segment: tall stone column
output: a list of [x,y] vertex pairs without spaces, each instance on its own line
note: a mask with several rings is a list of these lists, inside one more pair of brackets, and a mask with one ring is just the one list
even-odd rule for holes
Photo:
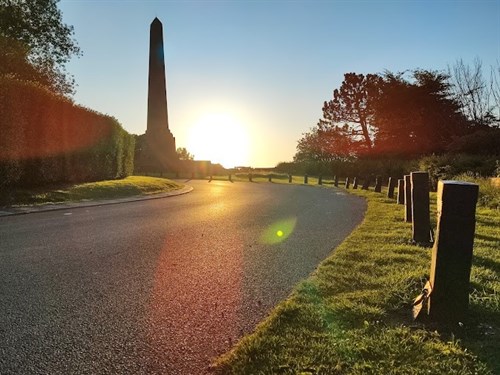
[[148,163],[152,169],[169,170],[177,169],[177,165],[178,159],[176,154],[175,139],[169,129],[166,90],[166,81],[162,23],[156,17],[151,24],[150,29],[149,70],[148,85],[148,107],[146,136]]

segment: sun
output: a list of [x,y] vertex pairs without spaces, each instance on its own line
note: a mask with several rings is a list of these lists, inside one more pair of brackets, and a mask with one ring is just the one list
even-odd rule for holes
[[194,123],[190,129],[188,135],[187,147],[188,151],[194,155],[196,160],[209,160],[213,163],[219,163],[228,168],[248,165],[249,149],[249,138],[245,126],[233,116],[227,113],[206,113],[201,116]]

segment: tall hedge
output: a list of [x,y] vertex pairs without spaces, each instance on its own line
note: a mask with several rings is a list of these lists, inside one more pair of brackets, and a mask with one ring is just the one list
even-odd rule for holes
[[82,182],[121,178],[125,177],[133,172],[134,144],[136,139],[123,129],[115,118],[75,105],[71,100],[54,94],[42,87],[30,82],[19,81],[8,77],[0,77],[0,187],[19,186],[39,186],[52,183],[71,182]]

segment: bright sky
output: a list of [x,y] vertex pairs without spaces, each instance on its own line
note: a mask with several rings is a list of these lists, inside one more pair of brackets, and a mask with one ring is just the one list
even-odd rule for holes
[[[75,102],[116,117],[128,132],[142,135],[146,129],[149,25],[156,16],[163,22],[167,79],[167,91],[170,129],[176,138],[177,147],[185,147],[199,159],[211,159],[226,166],[243,165],[255,167],[271,167],[282,161],[292,161],[298,138],[316,124],[321,115],[322,102],[331,98],[333,89],[339,87],[346,72],[371,73],[419,68],[428,69],[444,69],[460,58],[470,63],[478,56],[486,68],[500,60],[500,0],[400,1],[254,1],[63,0],[59,5],[63,12],[63,21],[75,27],[75,36],[85,55],[66,66],[78,84]],[[220,135],[215,139],[207,129],[213,129]]]

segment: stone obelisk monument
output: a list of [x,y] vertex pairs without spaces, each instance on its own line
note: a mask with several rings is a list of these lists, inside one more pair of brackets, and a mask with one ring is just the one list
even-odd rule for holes
[[152,22],[150,28],[149,74],[148,85],[148,106],[146,138],[145,165],[150,171],[173,171],[177,169],[178,159],[176,152],[175,139],[169,129],[166,90],[166,81],[163,42],[163,29],[162,24],[157,17]]

